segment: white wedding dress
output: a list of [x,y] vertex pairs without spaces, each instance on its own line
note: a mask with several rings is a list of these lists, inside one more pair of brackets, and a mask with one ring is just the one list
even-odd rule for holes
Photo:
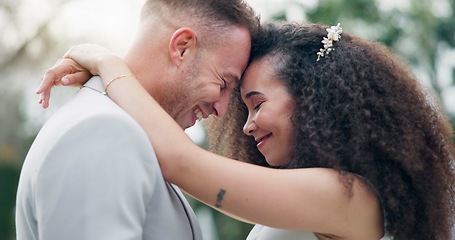
[[[319,240],[313,232],[309,232],[293,230],[288,230],[276,228],[269,227],[257,224],[253,228],[249,234],[246,240]],[[391,240],[386,235],[379,240]]]
[[294,230],[288,230],[269,227],[261,225],[255,225],[249,234],[246,240],[318,240],[315,234],[311,232],[300,231]]

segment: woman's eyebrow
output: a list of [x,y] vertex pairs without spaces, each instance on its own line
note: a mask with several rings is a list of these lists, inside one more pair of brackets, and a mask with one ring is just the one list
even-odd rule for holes
[[252,91],[248,92],[245,96],[245,99],[248,99],[255,95],[262,95],[262,93],[257,91]]

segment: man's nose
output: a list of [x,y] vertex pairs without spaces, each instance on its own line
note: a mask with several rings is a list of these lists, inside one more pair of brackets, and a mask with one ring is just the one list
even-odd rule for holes
[[219,101],[217,101],[213,103],[214,115],[219,118],[223,118],[226,115],[230,99],[230,94],[222,94],[220,97]]

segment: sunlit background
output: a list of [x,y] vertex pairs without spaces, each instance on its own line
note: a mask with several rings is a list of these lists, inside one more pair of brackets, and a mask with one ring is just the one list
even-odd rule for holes
[[[20,167],[30,145],[43,123],[63,104],[74,95],[77,89],[57,88],[52,97],[51,107],[47,110],[41,109],[37,103],[38,98],[34,93],[45,70],[52,65],[73,45],[87,42],[101,44],[120,55],[124,54],[133,38],[136,30],[142,0],[0,0],[0,195],[0,239],[10,240],[14,239],[14,199]],[[455,8],[454,0],[248,0],[253,8],[261,14],[262,21],[274,20],[303,21],[317,22],[332,25],[341,22],[345,31],[356,34],[368,39],[382,42],[390,47],[405,61],[409,64],[422,82],[437,94],[452,117],[455,115]],[[195,201],[191,201],[201,222],[206,240],[235,240],[244,239],[251,226],[230,219],[205,207]],[[205,133],[201,123],[186,131],[198,144],[205,146]]]

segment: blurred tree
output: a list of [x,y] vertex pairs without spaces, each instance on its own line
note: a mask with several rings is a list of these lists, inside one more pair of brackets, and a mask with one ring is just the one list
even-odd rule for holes
[[11,86],[4,81],[0,83],[0,115],[2,119],[0,122],[0,239],[11,240],[15,239],[14,224],[14,209],[16,192],[21,164],[26,152],[30,145],[30,141],[22,130],[26,117],[21,107],[23,100],[23,96],[22,92],[11,87]]
[[[30,18],[27,12],[31,10],[26,1],[2,0],[0,4],[0,27],[2,31],[0,38],[0,136],[0,239],[11,240],[15,239],[14,214],[16,193],[21,165],[32,142],[37,132],[38,127],[28,132],[27,125],[28,116],[26,110],[27,99],[24,91],[29,76],[39,76],[39,72],[43,71],[43,64],[49,65],[48,61],[56,61],[56,55],[50,54],[56,51],[54,38],[48,30],[53,14],[48,15],[44,17]],[[58,7],[57,2],[47,1],[46,7]],[[39,127],[43,123],[37,123]]]
[[0,158],[0,239],[9,240],[15,239],[14,214],[15,203],[15,199],[20,169],[17,164],[9,163],[2,162]]

